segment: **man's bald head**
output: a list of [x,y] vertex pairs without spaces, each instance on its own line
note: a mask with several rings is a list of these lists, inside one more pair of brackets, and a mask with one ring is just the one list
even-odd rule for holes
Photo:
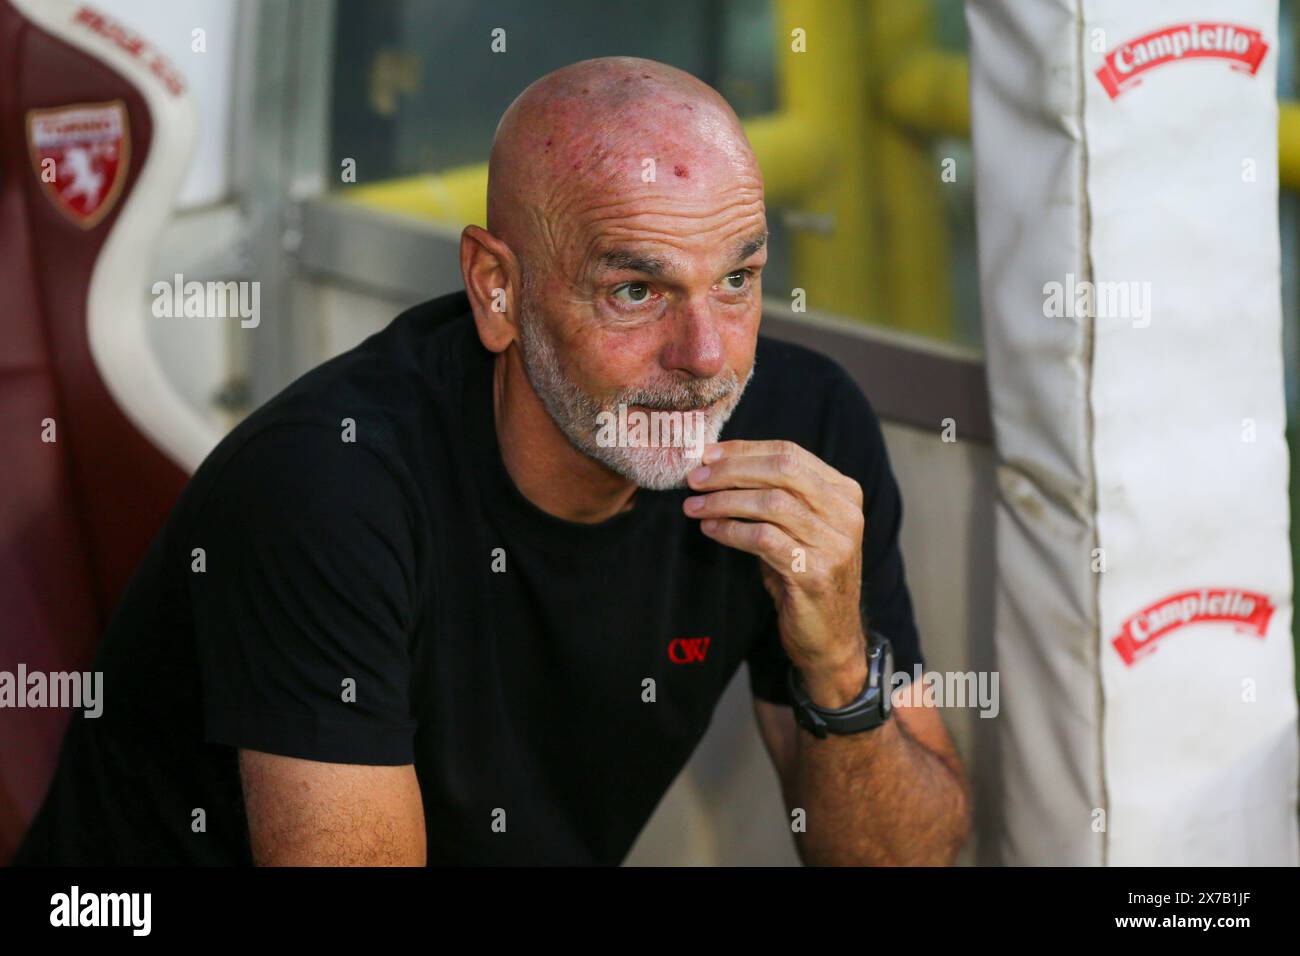
[[651,169],[657,182],[683,190],[716,191],[739,178],[761,185],[761,174],[737,116],[720,94],[688,73],[659,62],[633,57],[606,57],[578,62],[549,73],[528,86],[505,111],[496,131],[489,165],[487,230],[507,243],[524,260],[555,255],[558,237],[570,231],[564,217],[583,199],[603,196],[626,197],[635,192],[648,192],[646,179]]

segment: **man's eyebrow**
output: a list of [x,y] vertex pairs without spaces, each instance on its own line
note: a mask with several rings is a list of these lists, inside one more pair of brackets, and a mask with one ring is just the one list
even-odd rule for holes
[[743,261],[764,247],[768,238],[768,234],[765,230],[764,232],[756,235],[748,240],[743,242],[739,248],[734,261],[739,262]]
[[598,266],[605,269],[638,272],[657,277],[662,276],[666,270],[666,264],[664,260],[652,255],[631,251],[615,249],[601,254],[598,259]]
[[[611,249],[601,254],[597,260],[598,268],[613,270],[638,272],[658,278],[664,276],[668,271],[668,264],[664,259],[654,255],[631,250]],[[741,242],[733,261],[740,262],[748,258],[765,246],[769,234],[765,231]]]

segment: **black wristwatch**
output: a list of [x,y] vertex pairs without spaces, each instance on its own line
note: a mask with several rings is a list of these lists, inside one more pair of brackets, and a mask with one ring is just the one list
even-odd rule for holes
[[891,642],[877,631],[868,630],[867,643],[868,675],[864,686],[857,698],[845,706],[837,709],[822,708],[812,702],[795,667],[791,665],[788,674],[788,683],[794,703],[794,714],[799,725],[820,739],[825,739],[828,734],[847,735],[869,730],[879,726],[888,719],[892,711],[890,690],[893,667],[893,656]]

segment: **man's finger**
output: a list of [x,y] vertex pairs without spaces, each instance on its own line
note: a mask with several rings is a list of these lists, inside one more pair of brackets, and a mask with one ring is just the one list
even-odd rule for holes
[[[856,512],[860,513],[860,507],[806,465],[803,460],[783,453],[778,455],[727,456],[693,471],[688,476],[688,486],[695,492],[710,492],[728,489],[751,489],[774,488],[784,489],[802,500],[806,507],[834,526],[839,527]],[[701,477],[704,468],[708,473]]]
[[860,485],[796,443],[786,440],[753,440],[735,439],[706,445],[702,451],[701,463],[711,467],[715,463],[734,458],[773,456],[786,459],[793,465],[802,468],[815,475],[843,497],[860,507],[863,503],[863,493]]
[[702,532],[722,544],[757,556],[775,570],[786,573],[790,571],[794,551],[799,546],[784,530],[765,522],[753,522],[724,518],[708,518],[701,523]]
[[753,521],[766,521],[782,529],[794,539],[808,546],[819,547],[842,533],[820,518],[793,494],[783,488],[762,488],[758,489],[727,489],[687,498],[682,507],[688,516],[699,518],[741,518]]

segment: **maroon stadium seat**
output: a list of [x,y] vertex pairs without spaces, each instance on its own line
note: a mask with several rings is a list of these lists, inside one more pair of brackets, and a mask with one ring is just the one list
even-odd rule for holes
[[[88,7],[59,0],[0,0],[0,240],[0,287],[6,294],[0,332],[0,443],[4,462],[0,515],[0,670],[85,671],[121,591],[211,437],[195,433],[185,443],[167,439],[199,421],[167,390],[153,354],[143,347],[150,256],[186,167],[193,138],[193,107],[180,76],[147,43]],[[0,864],[9,859],[49,785],[69,708],[0,710]],[[53,420],[56,441],[47,441],[45,420]]]

